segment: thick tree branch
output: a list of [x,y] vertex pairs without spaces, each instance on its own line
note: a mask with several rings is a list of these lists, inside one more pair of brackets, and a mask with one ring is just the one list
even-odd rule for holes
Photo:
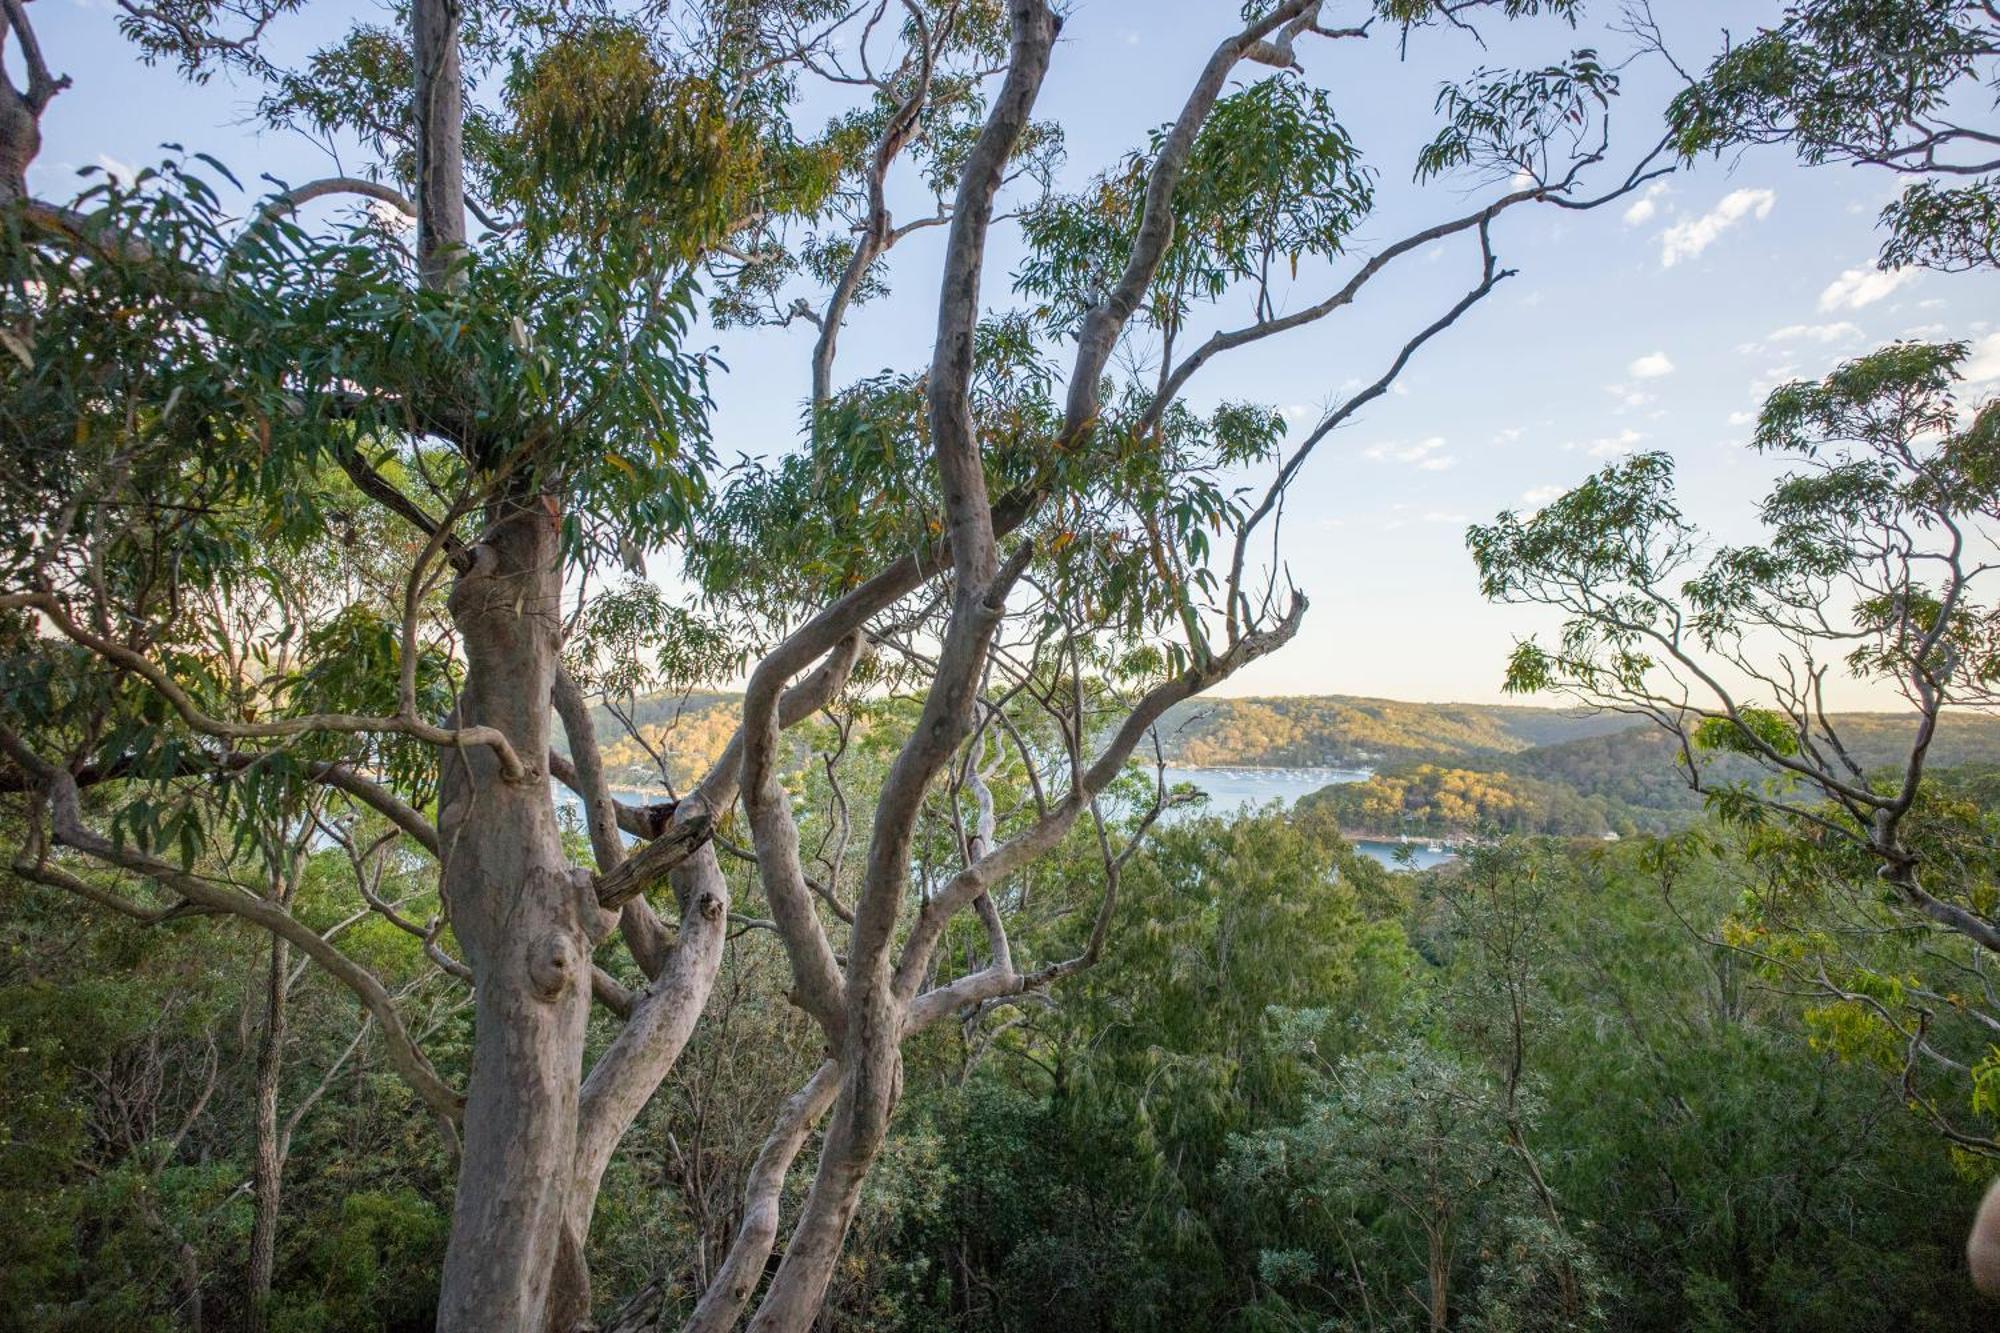
[[446,286],[467,242],[463,150],[463,82],[459,35],[462,18],[461,0],[414,0],[412,11],[412,52],[415,70],[418,254],[421,276],[428,287]]
[[[599,873],[611,872],[626,861],[618,804],[611,796],[587,702],[566,669],[557,668],[552,700],[567,737],[574,764],[574,787],[583,801],[586,827]],[[620,906],[619,929],[636,962],[647,977],[656,979],[665,965],[669,946],[663,925],[644,896],[634,896]]]
[[[736,799],[743,759],[744,729],[740,728],[697,788],[673,807],[671,817],[651,835],[653,840],[595,882],[599,905],[611,910],[660,882],[709,838],[715,823]],[[819,709],[843,687],[861,648],[857,637],[850,650],[841,646],[842,634],[823,651],[828,657],[818,670],[781,695],[778,720],[781,728],[790,728]],[[904,560],[891,568],[900,580]],[[798,642],[800,635],[795,634],[787,644]],[[779,656],[775,652],[766,665]]]
[[824,1062],[804,1086],[782,1108],[745,1181],[742,1221],[723,1263],[706,1289],[682,1333],[725,1333],[734,1328],[763,1275],[777,1237],[784,1180],[812,1128],[832,1105],[840,1089],[839,1066],[832,1060]]
[[1149,175],[1138,229],[1122,275],[1104,300],[1087,313],[1078,336],[1078,350],[1068,386],[1061,440],[1071,442],[1092,426],[1099,412],[1101,377],[1121,334],[1154,280],[1173,235],[1172,203],[1200,130],[1220,96],[1231,70],[1250,52],[1273,33],[1318,7],[1318,0],[1286,0],[1263,17],[1220,44],[1211,55],[1171,129],[1163,139]]

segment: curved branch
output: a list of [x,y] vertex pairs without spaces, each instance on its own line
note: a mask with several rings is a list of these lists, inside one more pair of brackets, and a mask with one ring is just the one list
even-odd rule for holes
[[813,1126],[832,1105],[839,1090],[839,1065],[828,1059],[782,1108],[745,1181],[742,1221],[722,1265],[704,1292],[682,1333],[725,1333],[734,1328],[765,1270],[776,1239],[784,1180]]
[[[696,789],[673,807],[664,825],[644,834],[653,840],[610,872],[598,876],[595,889],[600,907],[612,909],[656,885],[707,841],[721,815],[735,802],[744,754],[744,726],[739,729]],[[850,651],[829,652],[849,636],[845,632],[821,651],[830,654],[818,670],[782,694],[777,707],[779,728],[788,728],[814,713],[844,685],[862,648],[857,635]],[[921,569],[923,563],[907,556],[869,582],[897,586],[906,575],[914,583],[917,574],[905,571],[906,564]],[[781,645],[752,676],[752,689],[757,687],[759,676],[801,642],[812,642],[802,629]],[[873,609],[869,609],[856,612],[856,627]]]
[[935,58],[929,28],[920,7],[905,0],[921,48],[918,86],[894,112],[884,130],[865,176],[869,210],[854,252],[816,320],[819,331],[812,357],[812,406],[816,414],[831,400],[832,372],[839,334],[848,308],[874,262],[907,233],[893,228],[885,196],[885,180],[891,165],[917,131],[930,91]]
[[321,198],[339,194],[357,195],[387,204],[413,220],[417,217],[416,205],[406,196],[389,186],[362,178],[335,176],[313,181],[301,186],[286,189],[269,200],[259,212],[260,220],[273,220],[291,213],[308,203]]
[[[589,838],[599,873],[614,870],[626,860],[619,806],[610,793],[588,706],[570,673],[558,663],[552,693],[554,707],[563,726],[574,761],[574,781],[570,783],[583,801]],[[643,896],[635,896],[620,906],[619,929],[633,957],[648,978],[657,978],[665,965],[669,947],[661,921]]]
[[1489,294],[1512,271],[1499,269],[1490,242],[1490,215],[1481,215],[1477,222],[1482,254],[1482,280],[1450,309],[1406,342],[1385,372],[1379,378],[1324,417],[1281,468],[1260,502],[1238,529],[1225,594],[1224,615],[1232,633],[1238,624],[1238,606],[1249,538],[1276,507],[1296,473],[1319,443],[1363,406],[1384,394],[1423,345],[1453,325],[1463,314]]
[[1078,350],[1068,387],[1061,441],[1071,442],[1094,422],[1099,409],[1100,379],[1120,335],[1154,280],[1173,235],[1172,202],[1199,132],[1219,97],[1230,71],[1266,38],[1318,6],[1318,0],[1286,0],[1262,18],[1221,43],[1211,55],[1170,131],[1163,139],[1148,180],[1139,226],[1123,273],[1106,299],[1087,314],[1078,335]]
[[1208,689],[1253,662],[1281,647],[1295,636],[1308,604],[1303,595],[1295,594],[1285,617],[1269,630],[1246,636],[1206,665],[1195,666],[1149,691],[1127,716],[1097,758],[1081,774],[1077,783],[1030,827],[972,862],[923,905],[908,935],[895,976],[896,993],[906,1001],[912,999],[929,966],[931,955],[951,916],[1056,846],[1084,810],[1115,780],[1147,732],[1169,708]]

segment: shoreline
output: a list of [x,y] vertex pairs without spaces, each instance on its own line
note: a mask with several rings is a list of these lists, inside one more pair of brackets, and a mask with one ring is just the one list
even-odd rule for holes
[[1241,763],[1204,765],[1179,762],[1167,762],[1165,768],[1184,772],[1205,773],[1220,773],[1235,772],[1280,774],[1318,772],[1366,773],[1372,776],[1376,770],[1366,764],[1334,762],[1293,765],[1267,765]]

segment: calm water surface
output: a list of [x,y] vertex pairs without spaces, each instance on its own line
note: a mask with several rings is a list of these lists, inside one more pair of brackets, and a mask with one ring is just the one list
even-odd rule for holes
[[[1366,769],[1312,768],[1214,768],[1194,769],[1169,766],[1164,773],[1169,783],[1188,782],[1210,796],[1209,812],[1224,815],[1254,809],[1275,801],[1288,808],[1300,798],[1330,785],[1365,781],[1372,773]],[[1357,839],[1356,849],[1386,865],[1396,866],[1397,843]],[[1449,851],[1430,851],[1424,842],[1411,843],[1414,868],[1427,868],[1452,859]]]
[[[1209,796],[1208,813],[1227,815],[1257,808],[1275,801],[1288,808],[1302,797],[1333,784],[1365,781],[1370,775],[1369,770],[1320,767],[1306,768],[1184,768],[1168,766],[1165,775],[1169,783],[1188,782]],[[1394,867],[1398,843],[1359,840],[1356,848],[1377,860]],[[1410,845],[1416,868],[1427,868],[1451,859],[1449,851],[1431,852],[1422,841]],[[613,793],[622,800],[641,804],[665,798],[617,788]],[[557,802],[575,809],[579,803],[567,789],[556,785]]]

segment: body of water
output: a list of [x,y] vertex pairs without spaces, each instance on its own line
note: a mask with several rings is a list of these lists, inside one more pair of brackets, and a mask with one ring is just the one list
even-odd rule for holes
[[[1274,801],[1288,808],[1302,797],[1330,785],[1363,781],[1372,775],[1370,770],[1323,767],[1297,768],[1187,768],[1168,766],[1164,775],[1170,784],[1188,782],[1209,796],[1208,812],[1224,816],[1258,808]],[[1423,839],[1407,844],[1414,868],[1427,868],[1450,860],[1452,854],[1444,848],[1433,852]],[[1396,867],[1396,854],[1406,845],[1390,841],[1356,840],[1357,849],[1379,861]],[[614,795],[627,803],[642,804],[665,799],[663,795],[614,788]],[[558,803],[578,810],[581,804],[569,790],[556,783],[555,790]]]
[[[1184,768],[1168,766],[1165,772],[1168,783],[1188,782],[1210,796],[1208,811],[1222,816],[1254,809],[1275,801],[1288,808],[1298,799],[1330,785],[1364,781],[1372,775],[1371,770],[1322,767],[1300,768]],[[1408,864],[1416,868],[1428,868],[1452,859],[1452,852],[1441,847],[1434,852],[1427,841],[1414,840],[1406,846],[1413,859]],[[1398,867],[1397,853],[1407,845],[1395,842],[1362,839],[1355,842],[1356,849],[1385,864]]]

